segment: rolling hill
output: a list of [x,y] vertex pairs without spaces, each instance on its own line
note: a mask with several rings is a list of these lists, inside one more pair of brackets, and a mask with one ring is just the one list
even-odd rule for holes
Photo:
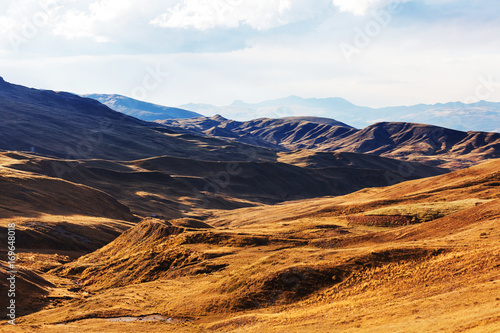
[[[0,81],[0,183],[0,234],[15,223],[17,315],[16,325],[6,325],[5,317],[0,319],[1,332],[321,332],[338,331],[352,332],[499,331],[500,235],[500,160],[498,156],[498,133],[464,132],[428,125],[396,122],[377,123],[360,130],[331,119],[312,117],[294,117],[236,122],[219,116],[163,121],[167,125],[143,121],[114,111],[95,100],[66,93],[25,88]],[[0,260],[0,293],[7,295],[9,274],[7,263]],[[2,244],[0,254],[5,259],[9,249]],[[6,307],[10,299],[2,297],[0,306]],[[451,171],[437,165],[461,170]]]
[[418,161],[432,165],[438,165],[454,169],[473,165],[487,159],[500,158],[500,133],[474,132],[463,132],[430,125],[396,122],[384,122],[371,125],[361,130],[356,129],[339,122],[322,118],[308,117],[298,117],[274,119],[264,118],[243,122],[231,121],[218,115],[208,118],[196,118],[180,120],[163,120],[162,124],[199,133],[212,137],[219,137],[285,151],[301,149],[308,149],[325,152],[351,152],[371,154],[380,156],[396,158],[409,161]]
[[[302,153],[280,154],[278,162],[233,162],[207,161],[166,156],[130,161],[115,161],[94,159],[77,161],[45,157],[30,153],[0,153],[4,173],[11,174],[10,189],[5,195],[0,214],[8,216],[30,216],[28,212],[50,212],[57,215],[64,214],[64,209],[69,212],[128,220],[133,216],[125,212],[130,208],[133,214],[143,217],[158,215],[169,219],[203,213],[204,209],[230,209],[265,204],[272,204],[288,200],[310,198],[321,196],[346,194],[368,186],[384,186],[393,182],[432,176],[447,172],[447,170],[414,163],[407,164],[415,171],[410,174],[400,174],[401,162],[396,160],[367,155],[348,153],[310,153],[306,156]],[[30,197],[22,194],[28,183],[42,193],[37,196],[32,188]],[[116,205],[123,204],[127,207],[113,208],[103,205],[111,200]],[[41,204],[52,194],[54,206]],[[90,192],[88,200],[83,198],[84,190]],[[18,207],[15,212],[7,210],[7,206]],[[66,200],[66,205],[58,201],[59,196]],[[80,207],[87,209],[79,212]],[[12,175],[18,175],[14,181]]]
[[[141,330],[173,332],[220,331],[224,332],[273,331],[280,332],[293,331],[308,332],[338,330],[349,332],[465,330],[495,332],[500,326],[498,291],[500,287],[500,233],[498,229],[500,214],[499,159],[470,168],[431,178],[406,182],[383,188],[367,189],[344,196],[296,201],[277,205],[245,208],[229,211],[216,211],[204,222],[214,228],[179,227],[179,220],[146,219],[104,247],[73,262],[62,265],[45,274],[63,279],[78,279],[82,294],[72,293],[71,299],[56,308],[43,310],[20,318],[20,329],[39,323],[48,331],[60,329],[86,330]],[[398,225],[399,218],[415,212],[409,207],[426,209],[431,205],[436,216],[426,222],[411,220]],[[393,221],[393,224],[378,224],[381,216]],[[145,323],[142,319],[154,316],[158,322]],[[390,211],[398,208],[400,216]]]
[[0,218],[6,218],[20,216],[36,217],[44,214],[57,215],[81,215],[101,217],[122,220],[133,220],[133,216],[130,212],[129,208],[121,204],[113,197],[94,188],[52,177],[30,172],[17,170],[9,168],[9,164],[19,162],[18,158],[24,159],[24,155],[8,154],[0,154],[0,199]]

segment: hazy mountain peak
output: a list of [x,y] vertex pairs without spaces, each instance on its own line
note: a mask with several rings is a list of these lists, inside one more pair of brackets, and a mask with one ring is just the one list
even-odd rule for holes
[[147,121],[154,121],[167,119],[190,118],[203,116],[198,113],[179,108],[169,107],[143,101],[138,100],[117,94],[88,94],[83,96],[97,100],[114,110]]
[[232,102],[231,105],[232,106],[244,106],[248,104],[241,100],[236,100]]

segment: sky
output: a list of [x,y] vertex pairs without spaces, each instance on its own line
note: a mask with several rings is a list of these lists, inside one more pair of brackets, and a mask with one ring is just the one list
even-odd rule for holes
[[31,87],[84,94],[89,93],[115,93],[163,105],[176,106],[188,103],[204,103],[222,106],[237,100],[253,103],[294,95],[306,98],[342,97],[358,105],[376,107],[457,101],[472,102],[483,100],[500,102],[500,2],[495,0],[150,0],[3,0],[0,4],[0,74],[6,81]]

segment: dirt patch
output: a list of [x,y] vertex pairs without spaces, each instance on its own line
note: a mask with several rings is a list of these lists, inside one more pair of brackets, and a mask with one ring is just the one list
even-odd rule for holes
[[129,316],[125,317],[120,317],[110,318],[106,319],[111,322],[157,322],[178,323],[184,323],[192,321],[190,319],[182,318],[174,318],[156,314],[153,315],[144,316],[136,317]]

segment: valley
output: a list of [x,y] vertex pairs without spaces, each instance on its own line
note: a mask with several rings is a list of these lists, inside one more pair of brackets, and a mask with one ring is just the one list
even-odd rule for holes
[[[500,170],[500,134],[493,132],[465,132],[429,125],[386,121],[358,129],[332,119],[312,117],[264,118],[241,123],[218,116],[148,122],[114,111],[94,100],[67,93],[32,89],[0,81],[0,102],[0,229],[3,238],[15,224],[16,325],[10,325],[3,315],[1,332],[435,332],[497,332],[500,327]],[[5,295],[9,287],[9,250],[2,241],[0,264],[0,294]],[[1,297],[0,305],[5,310],[10,299]]]

